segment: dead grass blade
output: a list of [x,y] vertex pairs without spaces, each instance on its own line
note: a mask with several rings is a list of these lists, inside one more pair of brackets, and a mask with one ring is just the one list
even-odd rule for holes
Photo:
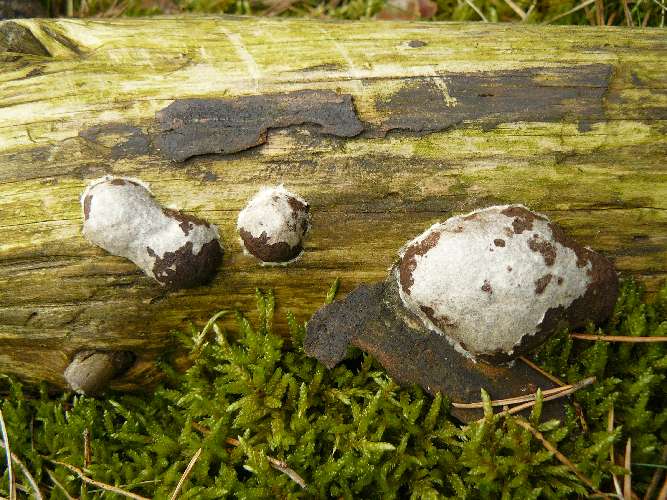
[[624,467],[626,468],[628,472],[624,477],[623,491],[623,495],[625,499],[632,499],[631,466],[631,438],[628,438],[625,449]]
[[75,500],[67,491],[63,485],[59,482],[52,471],[47,468],[45,468],[47,474],[53,483],[61,492],[65,497],[68,500]]
[[582,9],[595,2],[597,0],[586,0],[573,8],[569,10],[564,13],[558,15],[543,22],[542,24],[549,24],[557,20],[567,16]]
[[[611,433],[614,429],[614,407],[612,403],[608,415],[607,427],[607,431]],[[618,477],[612,472],[612,478],[615,490],[619,498],[623,498],[623,495]],[[615,455],[613,441],[610,448],[610,459],[612,464],[615,464]]]
[[91,445],[90,432],[88,428],[86,428],[83,433],[84,443],[84,468],[87,468],[92,462],[92,452]]
[[[30,485],[30,486],[33,491],[33,495],[36,500],[43,500],[43,497],[36,481],[25,464],[12,452],[8,451],[12,461],[21,469],[21,471]],[[3,441],[0,441],[0,446],[7,451],[8,449]],[[1,410],[0,415],[1,417]]]
[[511,9],[523,20],[524,20],[528,17],[527,16],[526,12],[522,9],[512,0],[504,0]]
[[10,448],[9,439],[7,434],[6,427],[2,410],[0,410],[0,431],[2,435],[3,443],[3,447],[5,450],[8,474],[9,500],[16,500],[16,484],[13,472],[13,466],[12,453]]
[[667,478],[666,476],[662,486],[662,487],[658,495],[657,500],[667,500]]
[[465,0],[465,1],[478,15],[483,21],[488,23],[489,21],[488,20],[480,9],[476,6],[472,0]]
[[624,12],[626,23],[628,27],[634,27],[634,23],[632,19],[632,15],[628,5],[628,0],[622,0]]
[[615,342],[640,343],[646,343],[667,342],[667,336],[655,336],[643,337],[623,336],[601,335],[571,333],[569,337],[573,338],[583,340]]
[[97,481],[86,476],[83,470],[82,470],[77,467],[67,463],[55,460],[48,460],[53,463],[65,467],[78,476],[84,482],[110,492],[118,494],[136,500],[151,500],[146,497],[124,490],[118,487]]
[[597,0],[595,1],[596,11],[596,21],[598,26],[604,26],[607,24],[606,23],[604,15],[604,0]]
[[[650,500],[655,492],[659,484],[661,479],[664,472],[662,468],[656,468],[645,494],[643,498],[645,500]],[[667,444],[663,448],[661,459],[661,464],[667,462]]]
[[190,461],[184,472],[179,480],[177,485],[170,498],[170,500],[175,500],[178,496],[183,486],[187,480],[193,468],[200,456],[202,452],[202,448],[199,448]]

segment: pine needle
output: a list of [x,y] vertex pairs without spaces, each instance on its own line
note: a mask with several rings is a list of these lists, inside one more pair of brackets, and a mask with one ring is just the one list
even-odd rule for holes
[[190,461],[184,472],[181,477],[175,489],[170,498],[170,500],[175,500],[178,496],[183,486],[187,480],[193,468],[200,456],[202,452],[202,448],[199,448]]
[[[267,455],[267,460],[273,468],[285,474],[302,488],[304,489],[308,486],[301,476],[297,472],[290,468],[288,464],[285,462]],[[192,427],[200,432],[204,434],[210,433],[210,430],[204,426],[195,422],[192,422]],[[240,440],[229,437],[225,439],[226,444],[236,447],[240,446]]]
[[49,460],[50,462],[64,467],[75,473],[81,480],[104,490],[118,494],[136,500],[151,500],[146,497],[124,490],[118,487],[97,481],[86,476],[83,470],[79,469],[79,468],[67,463],[55,460]]
[[576,333],[571,333],[569,337],[573,338],[583,340],[615,342],[644,343],[667,342],[667,336],[655,336],[643,337],[623,336],[601,335],[584,334]]
[[3,443],[3,447],[5,450],[8,474],[9,500],[16,500],[16,487],[15,478],[13,473],[13,469],[12,454],[10,449],[9,440],[6,429],[6,427],[2,410],[0,410],[0,430],[2,434]]
[[537,430],[526,421],[517,417],[515,421],[518,425],[527,430],[538,440],[539,440],[546,449],[550,452],[563,464],[573,471],[576,476],[593,491],[596,493],[601,493],[594,485],[592,481],[578,470],[575,465],[550,442],[544,437],[542,433]]
[[[492,406],[502,406],[527,402],[535,400],[537,393],[532,393],[530,394],[504,399],[490,401]],[[542,391],[543,396],[555,395],[573,388],[578,384],[567,385]],[[465,409],[483,408],[485,402],[468,403],[463,403],[451,402],[452,406],[456,408]]]
[[538,372],[550,380],[558,385],[562,386],[566,385],[564,382],[555,376],[544,370],[524,356],[521,356],[519,359],[531,368]]

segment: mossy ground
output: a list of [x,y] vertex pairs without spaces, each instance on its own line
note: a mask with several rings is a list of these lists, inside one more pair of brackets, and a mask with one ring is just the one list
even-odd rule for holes
[[[471,21],[510,22],[597,25],[650,26],[665,26],[665,13],[667,9],[664,0],[598,0],[594,2],[586,0],[433,0],[433,5],[437,5],[437,11],[427,19],[443,21]],[[272,15],[346,19],[372,18],[382,11],[390,0],[80,0],[41,0],[53,15],[65,15],[69,9],[71,16],[115,16],[124,15],[137,16],[180,13],[223,13],[249,15]],[[411,3],[400,1],[394,5],[405,5]]]
[[[83,468],[89,477],[147,497],[168,499],[194,454],[202,451],[182,489],[180,498],[379,498],[548,498],[586,496],[592,491],[512,417],[493,415],[487,405],[485,420],[463,428],[448,416],[450,404],[446,397],[431,397],[416,387],[400,388],[371,357],[355,350],[345,363],[330,371],[301,351],[304,324],[289,316],[291,339],[272,334],[274,295],[257,293],[257,315],[251,320],[236,311],[237,329],[224,332],[213,320],[201,330],[174,336],[189,351],[193,365],[183,374],[175,370],[168,354],[160,364],[166,376],[163,385],[150,395],[111,394],[101,399],[64,394],[51,396],[45,388],[27,388],[7,377],[0,378],[0,390],[5,396],[2,407],[12,451],[27,465],[47,498],[67,498],[53,478],[74,498],[111,498],[115,495],[84,484],[56,460]],[[529,420],[603,492],[614,491],[610,474],[624,475],[625,469],[609,460],[612,445],[621,456],[628,438],[632,438],[632,489],[642,496],[660,462],[667,439],[667,350],[664,343],[638,344],[574,341],[564,332],[549,341],[535,357],[542,366],[569,382],[596,375],[597,383],[576,393],[565,421],[539,422],[539,403]],[[667,335],[667,284],[650,304],[644,301],[641,286],[625,281],[613,318],[602,329],[607,335],[658,336]],[[305,489],[271,465],[269,457],[284,461],[306,481]],[[0,496],[8,496],[8,471],[3,461],[0,466]],[[29,497],[30,485],[15,466],[20,496]],[[90,462],[85,464],[84,431],[90,435]],[[607,431],[610,408],[614,409],[614,431]]]

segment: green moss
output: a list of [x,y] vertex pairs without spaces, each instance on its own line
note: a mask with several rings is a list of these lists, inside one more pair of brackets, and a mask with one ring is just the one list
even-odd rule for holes
[[[202,329],[176,335],[191,355],[192,365],[184,374],[176,372],[167,354],[160,364],[166,375],[164,385],[146,396],[114,394],[100,400],[68,394],[51,396],[44,387],[32,390],[7,377],[0,379],[0,390],[7,395],[2,403],[13,452],[25,462],[48,498],[65,498],[47,475],[50,470],[71,495],[92,498],[114,496],[88,485],[86,493],[77,477],[51,459],[84,467],[84,430],[92,435],[92,462],[85,468],[89,476],[148,497],[168,498],[193,455],[203,449],[182,492],[181,498],[219,498],[230,494],[244,498],[340,497],[345,498],[437,498],[442,496],[476,498],[530,498],[584,495],[590,490],[513,419],[493,415],[488,404],[484,421],[462,428],[448,417],[449,403],[445,397],[430,397],[415,387],[399,388],[373,359],[357,351],[331,372],[303,353],[301,345],[305,327],[290,314],[291,340],[272,334],[274,295],[258,293],[255,321],[236,312],[237,329],[223,332],[213,320]],[[631,436],[634,462],[657,464],[667,438],[666,355],[664,344],[622,344],[574,342],[564,332],[546,344],[537,357],[544,367],[571,382],[593,374],[599,382],[575,394],[589,428],[583,433],[573,408],[564,423],[552,421],[538,424],[539,408],[534,411],[533,424],[604,491],[611,491],[610,474],[624,472],[609,462],[609,449],[614,443],[619,451]],[[603,327],[606,334],[664,336],[667,332],[667,285],[649,305],[637,283],[625,282],[613,318]],[[271,465],[267,457],[283,460],[308,483],[305,490]],[[633,490],[641,495],[646,488],[653,468],[633,467]],[[7,469],[1,464],[0,496],[8,496]],[[607,414],[614,404],[616,429],[607,433]],[[224,443],[229,437],[239,439],[238,447]],[[19,474],[19,484],[29,492],[28,482]],[[336,284],[326,296],[329,301],[335,293]]]

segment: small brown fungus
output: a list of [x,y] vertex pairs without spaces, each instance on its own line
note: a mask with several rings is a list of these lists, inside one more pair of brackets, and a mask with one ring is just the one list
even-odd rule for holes
[[88,395],[98,395],[104,392],[112,380],[128,370],[130,366],[134,363],[135,357],[133,353],[125,351],[84,350],[77,352],[65,371],[64,376],[71,389],[78,393]]
[[237,227],[244,247],[246,251],[266,264],[286,264],[298,258],[302,253],[305,239],[310,226],[310,216],[308,203],[297,195],[288,191],[281,185],[275,188],[266,188],[257,193],[240,213],[238,218]]
[[84,217],[83,234],[88,240],[112,254],[128,258],[137,265],[150,277],[170,289],[175,289],[200,285],[210,280],[222,261],[223,252],[216,227],[200,219],[159,205],[146,186],[136,180],[122,178],[106,177],[92,183],[81,196]]

